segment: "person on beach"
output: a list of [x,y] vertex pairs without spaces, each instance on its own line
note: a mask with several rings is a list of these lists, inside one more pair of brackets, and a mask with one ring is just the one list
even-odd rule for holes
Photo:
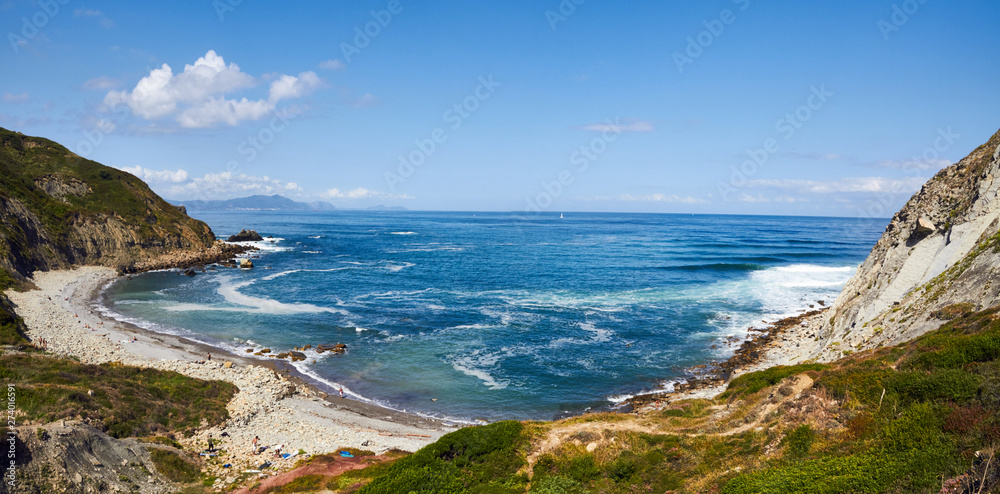
[[252,441],[252,453],[255,455],[259,454],[258,447],[257,447],[259,439],[259,437],[255,436]]
[[339,390],[339,394],[342,399],[345,397],[344,391],[342,386],[341,388],[340,386]]
[[211,434],[209,434],[207,442],[208,442],[208,447],[207,451],[210,452],[215,452],[214,442]]
[[210,361],[211,359],[211,355],[209,352],[207,355],[207,360]]

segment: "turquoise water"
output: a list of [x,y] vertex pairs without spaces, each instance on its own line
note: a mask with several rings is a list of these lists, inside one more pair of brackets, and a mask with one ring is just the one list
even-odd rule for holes
[[242,355],[246,348],[268,347],[279,352],[307,344],[347,343],[349,350],[345,355],[313,354],[297,367],[319,383],[345,389],[349,396],[407,411],[460,420],[545,419],[605,407],[627,395],[662,387],[665,382],[685,378],[685,368],[728,356],[732,349],[721,342],[727,335],[745,336],[749,326],[799,312],[820,300],[830,304],[881,233],[887,221],[833,218],[576,213],[520,219],[506,213],[341,212],[194,212],[222,237],[248,227],[275,238],[262,242],[255,270],[221,268],[192,277],[156,271],[117,282],[107,289],[102,301],[108,314],[159,331],[187,335]]

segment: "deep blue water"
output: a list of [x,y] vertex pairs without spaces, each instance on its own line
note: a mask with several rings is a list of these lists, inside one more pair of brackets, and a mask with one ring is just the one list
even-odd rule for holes
[[115,283],[106,292],[104,303],[112,314],[158,331],[192,335],[242,355],[247,347],[287,350],[304,344],[347,343],[348,354],[314,356],[298,368],[318,380],[345,389],[349,395],[409,411],[457,419],[546,419],[608,405],[614,397],[659,388],[663,382],[684,377],[684,368],[728,356],[732,349],[721,343],[727,335],[745,336],[747,327],[801,311],[821,299],[830,304],[881,233],[888,220],[794,217],[574,213],[521,219],[503,213],[387,212],[193,212],[222,238],[247,227],[276,238],[265,243],[254,270],[222,268],[191,278],[172,272],[148,273]]

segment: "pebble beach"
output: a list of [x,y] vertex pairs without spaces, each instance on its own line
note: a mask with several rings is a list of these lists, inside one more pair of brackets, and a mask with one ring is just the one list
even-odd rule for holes
[[[415,451],[456,428],[448,424],[401,413],[348,399],[330,397],[298,379],[278,372],[268,362],[222,353],[217,349],[173,335],[156,333],[104,317],[93,309],[92,304],[101,289],[118,276],[112,268],[87,266],[71,270],[36,272],[32,280],[37,289],[21,292],[7,292],[27,326],[30,339],[37,344],[44,341],[46,350],[54,355],[73,358],[83,363],[98,364],[114,362],[139,367],[173,371],[194,378],[227,381],[240,390],[227,406],[230,418],[224,425],[200,430],[193,437],[177,439],[187,450],[200,451],[206,448],[209,435],[222,452],[208,463],[222,484],[244,470],[254,470],[265,461],[272,462],[272,469],[283,470],[291,467],[300,458],[277,459],[269,452],[280,444],[284,453],[324,454],[350,447],[381,453],[391,449]],[[251,453],[251,442],[255,436],[260,438],[259,445],[269,448],[257,456]],[[212,352],[211,360],[205,359]]]

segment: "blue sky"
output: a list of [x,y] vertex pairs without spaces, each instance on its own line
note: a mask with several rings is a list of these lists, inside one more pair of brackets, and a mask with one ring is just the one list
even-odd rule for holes
[[938,169],[965,156],[1000,128],[1000,10],[989,2],[925,0],[814,2],[727,0],[697,2],[565,0],[446,3],[411,1],[320,2],[180,1],[166,3],[0,0],[0,27],[6,35],[0,50],[0,126],[53,139],[85,157],[136,173],[167,199],[218,199],[273,192],[300,200],[325,200],[346,208],[386,204],[431,210],[694,212],[889,217]]

